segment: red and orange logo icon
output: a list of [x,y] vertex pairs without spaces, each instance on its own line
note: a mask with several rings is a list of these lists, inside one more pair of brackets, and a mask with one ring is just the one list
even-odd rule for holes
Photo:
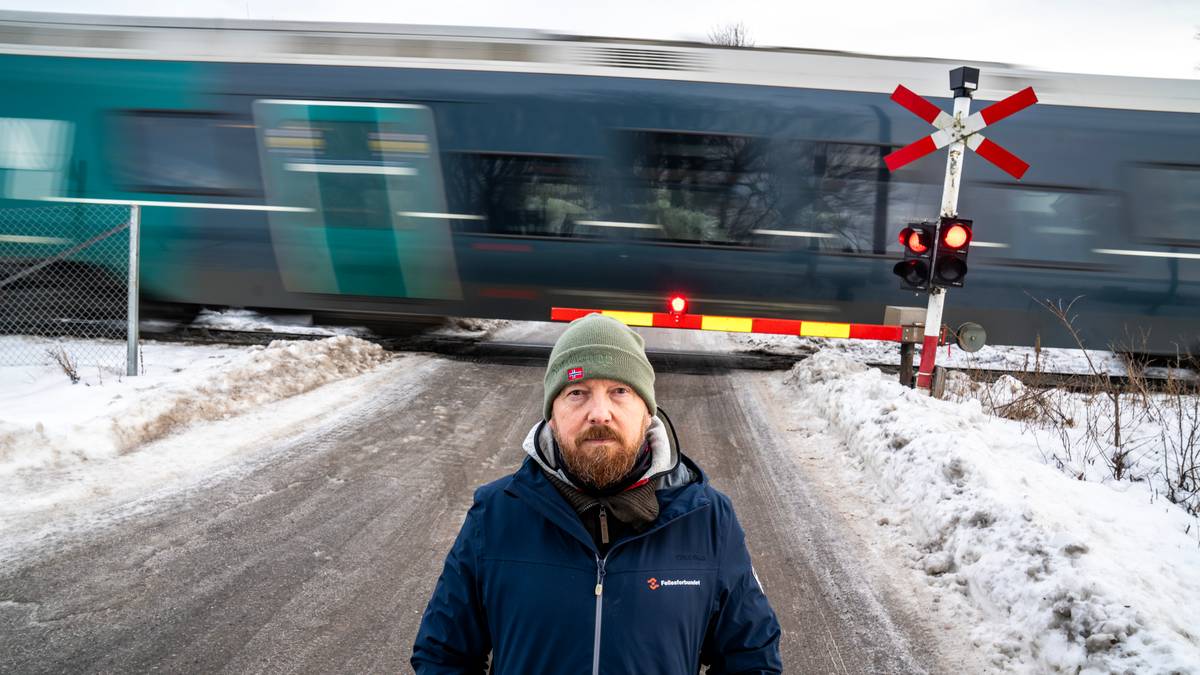
[[652,577],[647,580],[648,587],[652,590],[658,589],[660,585],[659,581],[656,578]]

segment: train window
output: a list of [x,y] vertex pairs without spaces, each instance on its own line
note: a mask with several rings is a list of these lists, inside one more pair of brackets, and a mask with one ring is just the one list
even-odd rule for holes
[[784,233],[804,247],[821,250],[856,253],[868,253],[886,248],[886,241],[875,241],[881,236],[879,219],[887,215],[886,184],[888,178],[880,158],[887,150],[880,146],[818,141],[792,141],[777,144],[772,163],[777,167],[780,189],[773,203],[778,219],[776,245],[784,243]]
[[121,138],[125,140],[124,146],[114,150],[117,174],[124,188],[134,191],[181,194],[239,196],[256,196],[261,192],[254,124],[218,114],[169,111],[137,111],[120,116]]
[[1139,238],[1159,244],[1185,246],[1200,246],[1200,165],[1159,164],[1133,166],[1130,187],[1132,220]]
[[970,206],[965,215],[976,214],[971,256],[978,258],[994,258],[1000,261],[1077,264],[1087,264],[1095,261],[1093,248],[1109,246],[1116,235],[1119,201],[1114,193],[1085,189],[1048,186],[967,183],[961,194],[961,204]]
[[453,152],[445,156],[447,195],[451,212],[484,215],[486,220],[486,230],[491,233],[528,235],[583,236],[598,234],[594,224],[604,220],[599,204],[595,162],[587,159],[559,156]]
[[35,199],[48,196],[62,196],[66,188],[74,125],[64,120],[0,117],[0,197],[19,199]]
[[623,219],[653,230],[656,237],[672,240],[725,244],[744,243],[754,236],[755,230],[772,230],[779,219],[774,203],[780,198],[782,187],[770,169],[769,146],[765,139],[740,136],[669,132],[636,131],[629,134],[632,165],[631,189],[625,202],[626,215]]

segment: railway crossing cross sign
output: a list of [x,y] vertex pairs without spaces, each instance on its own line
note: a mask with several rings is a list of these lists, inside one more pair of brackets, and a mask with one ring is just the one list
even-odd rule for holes
[[[979,131],[1036,103],[1037,97],[1032,87],[1028,87],[975,113],[970,115],[971,94],[978,88],[979,69],[960,67],[950,71],[950,84],[955,97],[953,114],[948,114],[931,102],[899,84],[890,98],[936,127],[937,131],[884,157],[885,165],[892,171],[944,147],[949,147],[940,216],[944,219],[958,217],[958,201],[965,149],[969,148],[1018,180],[1025,174],[1029,165],[999,145],[983,137]],[[926,314],[920,364],[916,380],[917,387],[929,391],[931,387],[946,290],[931,286]]]
[[1028,87],[961,120],[956,111],[954,118],[932,103],[900,84],[890,98],[936,127],[937,131],[886,156],[884,160],[889,169],[893,171],[952,143],[965,142],[966,146],[1017,179],[1021,179],[1030,166],[1025,162],[998,144],[985,138],[978,131],[1038,102],[1033,87]]

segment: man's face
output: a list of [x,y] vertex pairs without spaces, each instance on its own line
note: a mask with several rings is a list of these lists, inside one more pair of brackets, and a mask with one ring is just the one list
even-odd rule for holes
[[633,388],[618,381],[598,379],[573,383],[564,388],[553,401],[549,424],[561,449],[565,462],[574,474],[600,488],[610,486],[628,473],[635,463],[651,419],[646,404]]

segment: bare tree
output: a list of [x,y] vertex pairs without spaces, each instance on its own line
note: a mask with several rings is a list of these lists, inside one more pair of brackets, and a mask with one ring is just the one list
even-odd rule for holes
[[755,43],[750,37],[747,29],[741,21],[719,25],[710,30],[708,36],[710,42],[715,45],[737,47],[753,47]]

